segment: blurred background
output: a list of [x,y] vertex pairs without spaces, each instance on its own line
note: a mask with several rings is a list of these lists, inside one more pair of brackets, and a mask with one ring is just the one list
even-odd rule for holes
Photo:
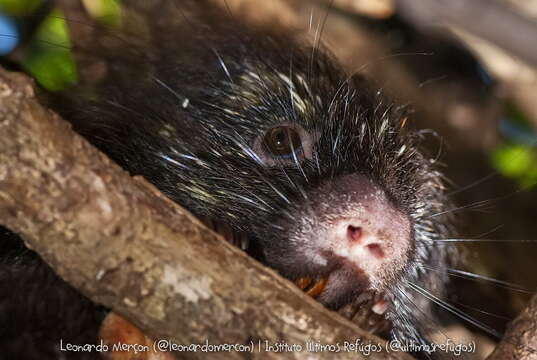
[[[537,149],[537,0],[276,0],[264,2],[253,0],[214,0],[215,5],[237,17],[261,26],[284,26],[316,43],[320,41],[337,56],[350,72],[362,72],[371,78],[397,101],[412,108],[411,126],[422,130],[425,146],[444,172],[456,206],[453,210],[458,220],[458,231],[445,246],[457,247],[462,253],[462,264],[453,269],[448,302],[476,320],[474,325],[446,317],[443,333],[452,331],[482,339],[482,350],[485,354],[496,339],[484,329],[490,328],[501,333],[507,324],[523,307],[537,287]],[[77,49],[89,41],[100,41],[99,33],[90,30],[101,27],[122,29],[130,23],[122,12],[120,0],[82,0],[80,7],[73,8],[74,0],[0,0],[0,63],[7,68],[28,72],[45,92],[61,91],[93,76],[95,69]],[[150,13],[136,19],[136,28],[159,17],[157,13]],[[81,9],[87,14],[82,22]]]

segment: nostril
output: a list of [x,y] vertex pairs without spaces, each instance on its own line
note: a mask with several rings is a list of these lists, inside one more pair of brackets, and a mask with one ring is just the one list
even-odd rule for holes
[[370,244],[366,246],[366,247],[374,257],[378,259],[382,259],[384,256],[384,252],[382,249],[381,245],[377,244]]
[[362,232],[363,232],[361,227],[356,227],[352,225],[349,225],[347,228],[347,237],[350,242],[355,242],[357,243],[361,241],[362,236]]

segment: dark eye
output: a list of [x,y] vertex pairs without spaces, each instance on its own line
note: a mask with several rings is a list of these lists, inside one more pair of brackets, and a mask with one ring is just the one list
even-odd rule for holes
[[300,135],[295,128],[288,126],[280,126],[268,130],[263,139],[263,146],[268,153],[275,157],[281,157],[285,158],[293,156],[293,152],[297,157],[300,153],[302,148],[302,143]]
[[290,165],[296,165],[297,161],[301,162],[305,159],[311,159],[312,155],[314,142],[317,137],[314,133],[310,133],[297,124],[283,124],[273,127],[267,130],[262,134],[256,138],[253,145],[253,149],[260,160],[267,166],[274,166],[279,164]]

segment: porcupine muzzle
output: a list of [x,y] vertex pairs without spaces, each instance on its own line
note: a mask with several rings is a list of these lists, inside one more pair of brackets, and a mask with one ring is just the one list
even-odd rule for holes
[[[277,269],[286,277],[296,279],[295,284],[329,308],[336,309],[350,302],[365,293],[383,293],[398,280],[408,263],[414,244],[410,219],[402,210],[398,209],[388,197],[383,189],[368,178],[357,173],[340,177],[324,184],[308,194],[308,200],[296,208],[293,214],[294,224],[290,224],[291,220],[286,218],[278,225],[289,230],[287,235],[288,241],[281,242],[279,246],[264,245],[265,258],[268,264]],[[271,242],[270,236],[266,241]]]

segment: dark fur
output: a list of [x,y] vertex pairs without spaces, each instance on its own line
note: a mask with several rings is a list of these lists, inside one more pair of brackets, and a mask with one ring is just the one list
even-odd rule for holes
[[[90,87],[81,86],[55,98],[52,104],[78,131],[133,174],[143,175],[171,198],[201,217],[218,219],[231,225],[235,231],[246,233],[252,242],[251,254],[293,279],[301,276],[322,275],[327,269],[310,269],[304,259],[295,259],[294,266],[285,258],[273,254],[283,254],[293,245],[285,240],[296,219],[293,214],[321,199],[330,202],[330,194],[319,195],[315,190],[348,174],[363,174],[383,189],[392,203],[411,219],[415,243],[410,261],[390,286],[387,296],[393,303],[389,317],[394,323],[394,336],[421,341],[419,308],[426,309],[421,297],[407,287],[409,281],[439,293],[443,289],[444,273],[427,273],[419,264],[430,263],[441,270],[446,254],[431,241],[443,237],[449,228],[444,217],[431,215],[442,212],[446,207],[440,175],[416,147],[418,137],[401,130],[405,111],[387,100],[360,76],[349,77],[324,50],[301,45],[285,33],[252,29],[220,13],[216,16],[187,2],[180,12],[171,3],[162,11],[184,19],[162,29],[155,22],[150,28],[154,45],[126,47],[122,52],[93,49],[107,59],[108,75],[103,81]],[[57,346],[59,338],[91,343],[101,312],[58,279],[33,255],[20,254],[13,260],[5,260],[0,273],[3,290],[13,295],[1,302],[0,322],[14,334],[8,353],[16,357],[23,348],[31,359],[55,358],[53,351],[44,349]],[[283,123],[300,124],[304,129],[319,136],[311,158],[301,163],[280,163],[273,166],[262,165],[252,153],[255,140],[271,127]],[[347,294],[326,303],[334,309],[349,302],[355,294]],[[301,108],[291,98],[289,84],[282,75],[293,81],[295,94],[306,105]],[[41,336],[45,328],[58,329],[47,331],[47,339]],[[24,348],[29,341],[41,346]]]
[[61,279],[33,252],[24,248],[18,238],[0,227],[1,250],[2,257],[0,271],[0,328],[0,358],[5,359],[99,359],[98,353],[68,353],[59,351],[60,342],[82,345],[96,343],[96,335],[100,324],[105,314],[105,309],[93,304]]

